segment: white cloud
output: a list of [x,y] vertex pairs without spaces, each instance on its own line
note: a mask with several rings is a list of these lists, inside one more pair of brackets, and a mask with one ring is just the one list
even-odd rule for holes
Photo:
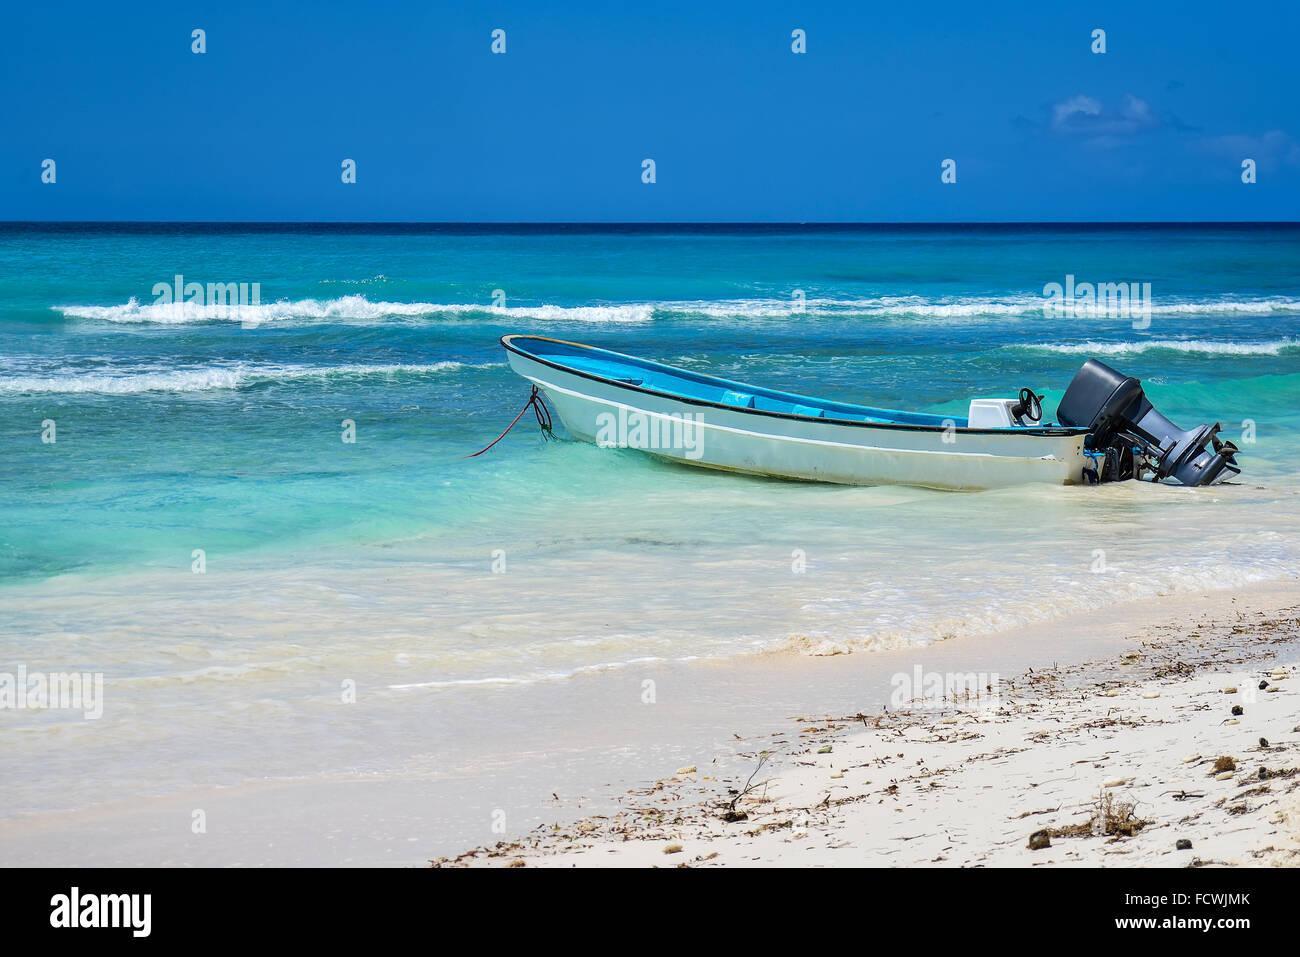
[[1101,114],[1102,106],[1099,101],[1085,95],[1079,94],[1065,101],[1055,104],[1052,108],[1052,125],[1054,129],[1059,129],[1068,125],[1072,118],[1079,114],[1087,118]]
[[1063,135],[1075,135],[1097,140],[1112,140],[1133,135],[1162,126],[1162,121],[1152,110],[1147,102],[1131,94],[1126,94],[1118,106],[1107,106],[1097,99],[1082,93],[1052,105],[1050,127],[1053,132]]

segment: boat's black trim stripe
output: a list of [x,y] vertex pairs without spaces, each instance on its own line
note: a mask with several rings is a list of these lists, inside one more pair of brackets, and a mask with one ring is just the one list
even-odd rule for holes
[[[670,399],[692,405],[750,414],[817,423],[829,423],[867,428],[931,432],[946,432],[949,427],[941,425],[932,426],[915,424],[870,422],[824,417],[815,417],[769,410],[746,408],[668,393],[587,372],[547,359],[514,346],[509,340],[517,338],[558,343],[582,349],[605,352],[624,358],[634,359],[635,357],[567,340],[521,334],[501,336],[500,343],[508,351],[566,373],[611,385],[624,390]],[[978,434],[1052,436],[1085,435],[1088,429],[1071,427],[999,429],[976,429],[954,426],[953,431],[964,434]],[[649,360],[642,360],[675,371],[688,371]],[[702,373],[692,373],[712,378]]]

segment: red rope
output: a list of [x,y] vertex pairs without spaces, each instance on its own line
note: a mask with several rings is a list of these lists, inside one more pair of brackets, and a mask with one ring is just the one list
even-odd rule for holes
[[537,387],[533,386],[530,398],[517,416],[497,438],[482,449],[461,458],[475,457],[484,453],[502,440],[530,408],[533,408],[536,420],[543,433],[543,438],[548,441],[553,435],[551,419],[550,414]]

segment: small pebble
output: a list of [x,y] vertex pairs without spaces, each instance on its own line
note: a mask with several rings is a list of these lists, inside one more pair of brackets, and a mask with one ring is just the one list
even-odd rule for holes
[[845,775],[841,772],[835,772],[830,775],[830,779],[842,779]]
[[1258,686],[1259,690],[1265,690],[1268,686],[1268,681],[1265,680],[1261,680]]
[[1275,693],[1281,690],[1280,686],[1276,685],[1271,685],[1264,689],[1266,693]]
[[1259,737],[1259,746],[1263,748],[1269,747],[1269,743],[1268,739],[1264,737]]
[[1028,846],[1030,850],[1035,850],[1049,848],[1051,844],[1049,832],[1046,830],[1039,830],[1030,835]]
[[1231,710],[1231,714],[1234,716],[1239,716],[1244,714],[1244,708],[1240,705],[1234,705]]
[[677,775],[692,774],[697,771],[697,765],[690,765],[677,770]]
[[1223,688],[1223,693],[1228,694],[1235,694],[1238,690],[1236,686],[1231,686]]
[[1261,780],[1265,780],[1270,776],[1269,772],[1266,768],[1261,766],[1258,771],[1258,775]]
[[1160,697],[1160,692],[1156,691],[1153,691],[1142,694],[1144,699],[1154,699]]
[[1176,843],[1176,850],[1188,850],[1192,849],[1192,842],[1188,839],[1178,839]]

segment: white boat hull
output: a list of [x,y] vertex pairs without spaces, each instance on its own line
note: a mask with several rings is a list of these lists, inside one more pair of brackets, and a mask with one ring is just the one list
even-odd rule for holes
[[908,485],[957,490],[989,489],[1038,482],[1072,485],[1081,481],[1085,463],[1083,434],[1060,431],[938,429],[761,414],[752,410],[727,408],[647,392],[563,369],[511,350],[507,353],[513,370],[536,385],[574,438],[603,445],[633,448],[689,465],[798,480],[858,485]]

